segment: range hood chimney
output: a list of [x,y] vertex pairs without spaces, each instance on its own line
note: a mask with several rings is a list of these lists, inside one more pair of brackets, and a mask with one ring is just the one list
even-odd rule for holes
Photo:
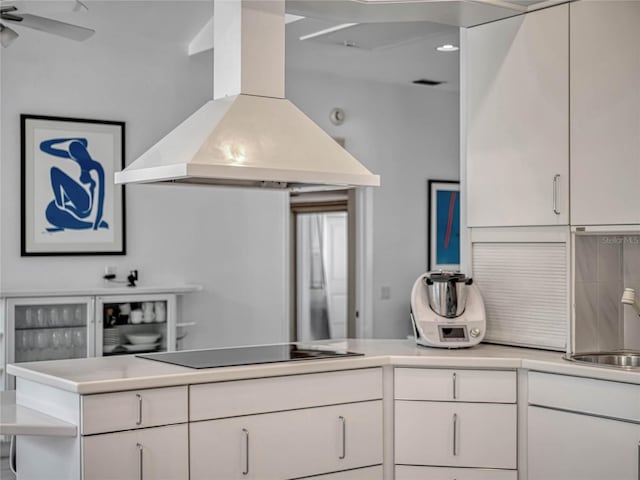
[[330,186],[379,186],[380,178],[369,171],[318,126],[284,97],[285,43],[284,0],[214,0],[214,99],[203,106],[122,171],[115,173],[115,184],[140,183],[178,183],[288,189],[321,189]]

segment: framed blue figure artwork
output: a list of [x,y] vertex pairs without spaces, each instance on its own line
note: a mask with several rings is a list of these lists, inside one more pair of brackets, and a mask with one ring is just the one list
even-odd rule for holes
[[114,184],[114,173],[124,167],[125,124],[122,122],[39,116],[22,114],[21,119],[21,171],[22,183],[21,212],[21,256],[67,255],[122,255],[126,254],[125,233],[125,187]]
[[428,180],[428,270],[450,270],[457,271],[460,267],[460,187],[458,181]]

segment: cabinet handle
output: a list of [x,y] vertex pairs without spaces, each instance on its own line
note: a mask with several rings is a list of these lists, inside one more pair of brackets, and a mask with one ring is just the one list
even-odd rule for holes
[[452,375],[452,380],[453,398],[454,400],[457,399],[457,376],[455,372]]
[[138,426],[142,424],[142,398],[140,394],[136,394],[136,395],[138,402],[138,418],[136,422],[136,426],[137,424]]
[[341,421],[342,433],[342,445],[341,454],[338,459],[345,459],[346,455],[346,421],[345,417],[341,416],[339,416],[339,420]]
[[138,474],[138,478],[139,480],[143,480],[144,475],[143,466],[143,445],[137,442],[138,456],[139,470]]
[[242,432],[244,433],[245,439],[245,467],[242,473],[242,475],[248,475],[249,471],[249,431],[243,427]]
[[457,456],[457,423],[458,417],[456,413],[454,413],[453,416],[453,443],[452,448],[454,457],[455,456]]
[[557,200],[558,202],[558,188],[559,184],[560,174],[556,174],[554,177],[553,182],[553,210],[554,214],[559,215],[561,213],[558,209]]

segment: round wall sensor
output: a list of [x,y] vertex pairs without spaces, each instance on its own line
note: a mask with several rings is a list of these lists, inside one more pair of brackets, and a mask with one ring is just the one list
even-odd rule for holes
[[340,125],[344,122],[345,118],[345,113],[343,112],[345,111],[340,108],[335,108],[331,110],[330,115],[330,120],[332,124],[336,125]]

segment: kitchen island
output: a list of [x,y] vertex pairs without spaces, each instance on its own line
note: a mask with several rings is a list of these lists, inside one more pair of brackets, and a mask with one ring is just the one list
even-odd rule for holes
[[[547,480],[538,466],[547,433],[538,429],[528,434],[528,416],[576,412],[583,418],[609,419],[610,427],[621,427],[630,447],[611,457],[623,467],[603,465],[600,473],[621,467],[619,479],[633,478],[626,472],[637,469],[636,451],[640,437],[640,372],[584,365],[564,360],[559,352],[482,344],[471,349],[447,350],[419,347],[409,340],[350,340],[318,342],[312,344],[363,353],[359,356],[218,368],[193,369],[130,356],[13,364],[7,370],[17,378],[16,403],[78,427],[75,437],[20,435],[17,442],[19,479],[167,478],[276,479],[308,477],[320,479],[394,478],[409,479],[432,474],[433,478],[475,478]],[[559,471],[572,465],[558,465],[546,458],[543,463]],[[537,426],[546,420],[536,418]]]

